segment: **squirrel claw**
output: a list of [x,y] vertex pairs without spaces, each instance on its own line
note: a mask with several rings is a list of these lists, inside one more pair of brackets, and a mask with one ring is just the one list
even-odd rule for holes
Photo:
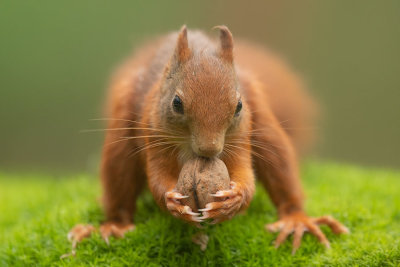
[[109,242],[109,237],[107,236],[105,237],[103,237],[103,239],[108,247],[110,245]]
[[210,194],[211,196],[220,198],[221,197],[232,197],[237,195],[238,193],[237,187],[237,183],[232,181],[231,183],[230,181],[230,189],[228,190],[222,190],[218,191],[214,194]]
[[184,206],[184,208],[182,214],[186,214],[195,216],[199,216],[200,214],[201,213],[197,213],[193,212],[189,206]]
[[177,192],[171,191],[165,193],[165,197],[169,199],[184,199],[189,197],[190,196],[185,196]]
[[339,222],[331,216],[329,215],[325,215],[327,216],[323,216],[316,218],[314,218],[312,219],[315,224],[320,225],[320,224],[324,224],[330,227],[332,231],[336,234],[349,234],[350,232],[350,230],[345,226]]
[[204,220],[208,219],[209,217],[209,213],[207,212],[203,212],[203,214],[200,218],[199,216],[199,219]]
[[231,190],[226,190],[217,192],[214,196],[221,197],[228,197],[219,201],[209,203],[202,209],[198,210],[203,213],[203,217],[199,217],[203,220],[208,219],[213,219],[212,224],[216,224],[230,219],[239,211],[242,204],[243,198],[241,193],[237,190],[237,186],[236,188]]
[[198,217],[192,216],[192,220],[195,222],[199,222],[197,223],[203,222],[203,218],[202,217]]
[[196,225],[203,221],[200,217],[199,218],[200,213],[194,212],[192,210],[189,206],[185,206],[181,204],[180,199],[183,199],[188,197],[189,196],[184,196],[177,192],[171,191],[165,193],[165,200],[167,209],[168,209],[173,216],[178,218]]
[[96,231],[95,227],[91,225],[78,224],[71,229],[67,236],[68,239],[71,243],[72,241],[72,248],[75,249],[78,243],[82,241],[84,239],[91,236],[91,234],[95,231]]
[[103,239],[108,246],[109,244],[109,236],[113,236],[117,238],[123,238],[127,232],[132,231],[136,228],[134,224],[124,224],[112,222],[108,222],[103,224],[100,226],[100,233]]
[[314,218],[309,217],[302,212],[295,213],[284,216],[278,221],[274,223],[265,225],[265,229],[271,232],[279,232],[275,242],[275,248],[277,248],[286,240],[289,235],[293,233],[293,244],[292,255],[294,255],[300,246],[301,242],[304,232],[308,231],[313,235],[317,237],[320,243],[322,244],[328,249],[330,248],[330,244],[324,233],[320,230],[319,225],[324,224],[331,228],[334,233],[338,234],[347,233],[349,232],[348,228],[330,216],[325,216]]
[[60,259],[62,259],[76,255],[76,248],[78,244],[79,243],[84,239],[90,237],[92,233],[96,231],[95,227],[89,224],[86,225],[82,224],[78,224],[71,229],[67,235],[68,240],[72,243],[72,249],[70,253],[67,253],[60,256]]
[[220,198],[221,197],[230,197],[236,195],[237,193],[232,190],[222,190],[220,191],[219,191],[214,194],[210,194],[211,196]]
[[212,210],[212,206],[208,204],[207,204],[205,208],[201,209],[198,209],[198,211],[202,212],[206,212]]

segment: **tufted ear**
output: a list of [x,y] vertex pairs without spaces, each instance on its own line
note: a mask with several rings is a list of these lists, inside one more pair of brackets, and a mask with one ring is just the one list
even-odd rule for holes
[[216,26],[212,29],[219,29],[220,33],[220,44],[219,53],[220,57],[227,61],[227,62],[232,63],[233,61],[233,37],[231,33],[227,27],[223,25],[219,26]]
[[186,61],[190,57],[191,53],[190,49],[189,48],[187,36],[187,30],[186,25],[183,25],[180,30],[179,34],[178,35],[177,42],[175,50],[175,54],[174,58],[178,63],[182,63]]

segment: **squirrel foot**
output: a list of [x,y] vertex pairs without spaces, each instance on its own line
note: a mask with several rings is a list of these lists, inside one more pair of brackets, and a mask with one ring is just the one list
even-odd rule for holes
[[208,219],[213,219],[212,224],[216,224],[230,219],[238,212],[242,205],[243,201],[243,197],[239,188],[236,183],[232,181],[230,187],[231,185],[231,190],[223,190],[219,191],[214,194],[210,194],[213,196],[222,200],[220,201],[208,203],[204,209],[199,209],[203,215],[203,216],[199,218],[203,220]]
[[69,232],[67,236],[68,240],[72,243],[72,249],[70,253],[67,253],[60,256],[60,260],[61,259],[69,257],[77,255],[76,254],[76,250],[77,244],[83,240],[84,239],[90,237],[92,233],[96,231],[95,227],[89,224],[85,225],[83,224],[79,224],[75,226],[74,226]]
[[132,231],[135,229],[135,225],[130,223],[126,224],[113,222],[106,222],[100,226],[100,233],[105,242],[109,245],[109,238],[110,236],[114,236],[116,238],[123,238],[126,232]]
[[67,236],[69,241],[72,242],[72,247],[74,250],[79,242],[80,242],[85,238],[90,237],[92,233],[96,231],[96,228],[93,226],[89,224],[86,225],[82,224],[78,224],[71,229]]
[[335,234],[345,234],[349,233],[349,229],[339,222],[330,216],[324,216],[316,218],[312,218],[308,216],[302,212],[295,213],[284,216],[278,221],[274,223],[265,225],[266,230],[273,232],[280,232],[275,242],[275,248],[278,248],[287,238],[291,233],[294,233],[293,242],[292,254],[294,254],[300,246],[302,237],[305,231],[308,231],[312,234],[317,237],[320,242],[327,248],[330,248],[330,244],[324,233],[320,230],[319,225],[324,224],[331,228]]
[[[72,249],[70,253],[65,254],[61,255],[60,259],[66,258],[71,256],[75,256],[77,244],[86,238],[90,237],[92,233],[98,231],[95,227],[89,224],[85,225],[86,224],[78,224],[71,229],[67,236],[69,241],[72,242]],[[132,224],[125,224],[109,222],[100,226],[100,232],[102,237],[108,245],[109,243],[109,236],[113,236],[117,238],[122,238],[126,232],[134,230],[135,226]]]

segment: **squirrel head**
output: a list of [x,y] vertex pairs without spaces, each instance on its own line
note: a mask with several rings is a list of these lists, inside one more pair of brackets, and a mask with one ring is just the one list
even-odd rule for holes
[[188,138],[188,148],[197,155],[207,157],[219,156],[223,149],[226,135],[238,128],[242,119],[242,102],[239,85],[235,69],[233,57],[233,37],[227,26],[216,26],[220,34],[219,40],[216,44],[207,40],[203,35],[193,32],[189,33],[184,25],[178,34],[174,54],[165,70],[161,86],[160,109],[162,123],[170,129],[182,131]]

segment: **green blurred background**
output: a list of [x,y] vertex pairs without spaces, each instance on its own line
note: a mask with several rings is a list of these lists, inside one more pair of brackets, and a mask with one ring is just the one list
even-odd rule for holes
[[284,57],[304,78],[313,94],[318,98],[324,113],[318,129],[321,139],[315,155],[321,158],[379,166],[400,167],[400,107],[398,102],[400,94],[400,1],[164,1],[109,1],[103,0],[81,1],[20,1],[2,0],[0,7],[0,169],[75,171],[96,170],[103,135],[99,133],[81,133],[80,130],[97,128],[102,125],[89,120],[102,117],[102,105],[110,75],[117,65],[145,38],[179,28],[184,22],[191,28],[199,28],[209,31],[214,25],[227,24],[236,37],[244,37],[264,44]]

